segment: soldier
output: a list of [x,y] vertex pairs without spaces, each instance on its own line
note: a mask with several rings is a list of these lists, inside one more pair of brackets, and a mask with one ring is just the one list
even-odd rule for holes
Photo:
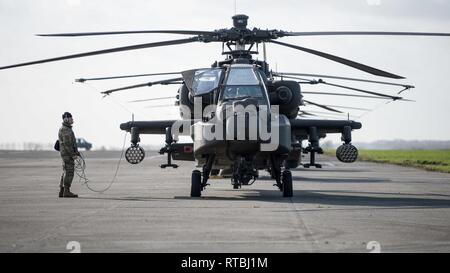
[[59,130],[58,137],[60,145],[60,151],[61,157],[63,161],[63,172],[61,177],[59,197],[72,198],[78,197],[78,195],[71,193],[70,189],[74,175],[74,161],[78,158],[79,154],[76,144],[76,139],[74,134],[72,130],[73,119],[71,113],[66,112],[62,115],[63,121],[62,126]]

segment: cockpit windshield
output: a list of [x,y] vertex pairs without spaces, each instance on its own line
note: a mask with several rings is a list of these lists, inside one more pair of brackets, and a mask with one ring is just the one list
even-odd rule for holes
[[231,68],[228,73],[225,86],[222,90],[221,96],[221,100],[224,101],[240,99],[249,98],[254,98],[265,104],[266,102],[265,90],[260,82],[260,80],[252,67],[240,67],[238,68]]
[[224,87],[222,99],[224,100],[239,99],[240,99],[249,97],[261,99],[263,98],[263,94],[260,85],[228,85]]
[[227,80],[226,85],[259,85],[259,81],[253,69],[249,68],[234,68],[229,71]]

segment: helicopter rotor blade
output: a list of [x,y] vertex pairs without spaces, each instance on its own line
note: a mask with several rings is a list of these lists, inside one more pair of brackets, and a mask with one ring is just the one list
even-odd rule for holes
[[317,103],[307,100],[302,100],[305,102],[310,105],[313,105],[329,111],[339,113],[343,113],[343,112],[327,106],[322,104]]
[[352,110],[367,111],[371,111],[372,109],[365,108],[353,107],[344,106],[336,105],[325,105],[325,106],[337,108],[346,109]]
[[399,100],[404,98],[398,96],[394,96],[377,92],[366,90],[361,89],[343,85],[335,84],[323,81],[322,79],[316,80],[309,80],[301,78],[290,76],[283,76],[286,78],[295,79],[305,81],[310,81],[307,83],[314,84],[323,84],[331,86],[350,90],[363,93],[389,98],[395,101]]
[[164,85],[176,83],[180,83],[178,82],[184,78],[174,78],[172,79],[163,80],[159,81],[151,82],[140,84],[128,86],[123,87],[109,90],[101,92],[101,94],[108,95],[114,92],[115,92],[132,89],[143,87],[148,87],[159,84]]
[[302,111],[298,111],[301,112],[297,115],[302,116],[318,116],[315,114],[313,114],[306,111],[300,110]]
[[75,79],[75,82],[79,82],[82,83],[88,81],[104,80],[117,79],[127,78],[140,77],[154,76],[165,75],[170,75],[181,74],[181,72],[163,72],[165,73],[161,73],[141,74],[130,75],[114,76],[105,77],[89,78],[81,78]]
[[160,97],[156,98],[144,99],[129,101],[128,102],[128,103],[143,102],[151,101],[162,100],[171,99],[175,99],[175,97],[173,96],[170,96],[166,97]]
[[360,118],[358,117],[348,113],[339,114],[337,113],[332,113],[317,111],[309,111],[309,113],[312,113],[317,115],[321,117],[328,118],[337,118],[341,119],[354,118]]
[[371,36],[450,36],[450,33],[443,33],[421,32],[396,32],[374,31],[321,31],[317,32],[282,32],[282,35],[287,36],[325,36],[346,35],[350,35]]
[[165,46],[189,43],[199,41],[199,37],[193,37],[189,38],[183,39],[164,41],[133,45],[113,48],[81,53],[75,54],[58,57],[29,62],[0,67],[0,70],[5,69],[44,63],[64,60],[90,56],[111,53],[125,51],[140,49]]
[[[341,85],[330,83],[322,81],[323,84],[335,87],[346,89],[354,91],[359,92],[370,94],[378,96],[390,98],[395,101],[396,100],[402,99],[402,97],[397,96],[393,96],[381,93],[370,91],[352,87]],[[319,81],[320,83],[320,80]]]
[[281,72],[277,72],[272,74],[275,76],[280,77],[290,76],[290,75],[294,76],[313,77],[326,78],[342,80],[354,81],[371,83],[378,84],[390,85],[395,86],[399,86],[410,89],[415,87],[415,86],[398,83],[387,82],[381,81],[376,81],[364,79],[356,78],[345,77],[328,75],[314,74],[301,73]]
[[[306,91],[302,91],[302,94],[320,95],[337,96],[356,97],[362,98],[377,99],[382,99],[389,100],[391,99],[387,97],[373,96],[359,95],[351,94],[335,93],[329,92],[320,92]],[[414,102],[415,101],[411,100],[402,98],[397,100],[402,101]]]
[[343,64],[365,72],[378,76],[391,78],[398,79],[404,79],[404,77],[400,76],[372,67],[356,62],[346,59],[333,55],[323,52],[303,47],[286,43],[281,42],[273,40],[270,40],[270,42],[287,47],[295,49],[312,54],[318,56]]
[[166,104],[164,105],[152,105],[144,107],[145,108],[156,108],[169,107],[178,106],[174,104]]
[[343,114],[332,113],[317,111],[305,111],[301,110],[300,112],[299,110],[299,116],[309,117],[307,116],[318,117],[328,119],[332,118],[334,119],[338,118],[339,119],[346,119],[349,117],[354,118],[354,116],[353,115]]
[[149,34],[153,33],[170,34],[194,35],[214,35],[218,33],[211,31],[182,30],[143,30],[141,31],[120,31],[98,32],[88,32],[70,33],[66,33],[44,34],[36,34],[36,36],[45,37],[70,37],[91,36],[112,35],[135,34]]

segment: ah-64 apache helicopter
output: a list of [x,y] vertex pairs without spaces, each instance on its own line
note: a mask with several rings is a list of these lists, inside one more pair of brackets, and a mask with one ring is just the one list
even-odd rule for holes
[[[308,119],[302,117],[315,115],[299,108],[304,105],[313,105],[332,112],[344,113],[334,107],[303,99],[302,84],[322,84],[364,93],[368,95],[357,95],[321,92],[325,95],[336,95],[395,100],[407,100],[400,96],[395,96],[332,83],[320,78],[325,78],[372,83],[402,87],[399,93],[414,87],[406,84],[333,76],[293,73],[272,72],[265,60],[265,43],[271,43],[305,52],[331,60],[377,76],[399,79],[403,77],[353,61],[312,49],[277,41],[281,37],[296,36],[339,35],[387,35],[426,36],[450,36],[450,33],[348,31],[314,32],[290,32],[278,30],[247,29],[248,15],[234,15],[232,28],[212,31],[170,30],[126,31],[48,34],[40,34],[40,36],[67,37],[129,34],[159,33],[189,35],[194,35],[189,38],[133,45],[64,56],[1,67],[3,69],[116,52],[197,42],[222,42],[222,54],[226,56],[225,60],[214,63],[211,67],[174,73],[163,73],[84,79],[77,79],[78,83],[93,80],[129,77],[174,74],[182,74],[180,77],[119,88],[101,92],[106,95],[123,90],[160,84],[181,84],[176,98],[181,110],[181,120],[133,121],[121,124],[120,128],[131,133],[131,145],[125,153],[126,160],[135,165],[145,158],[144,150],[139,146],[140,134],[166,134],[165,146],[160,150],[161,154],[167,154],[168,162],[160,167],[177,167],[171,160],[196,160],[203,171],[193,170],[191,182],[191,197],[199,197],[207,185],[211,174],[217,174],[219,170],[230,175],[234,188],[252,184],[258,177],[258,170],[267,170],[285,197],[293,197],[292,175],[290,169],[300,166],[302,153],[310,153],[310,162],[302,165],[307,168],[312,167],[322,168],[315,161],[315,155],[323,152],[318,142],[328,134],[339,133],[343,143],[336,151],[337,158],[342,162],[351,163],[357,159],[358,151],[352,144],[352,131],[362,128],[361,123],[350,120]],[[194,143],[177,143],[179,133],[190,135]],[[252,55],[258,54],[259,44],[263,44],[264,56],[263,61],[253,59]],[[265,127],[268,135],[263,137],[261,127]],[[306,140],[308,145],[301,145]],[[215,137],[204,137],[208,134]],[[311,79],[318,76],[319,80]]]

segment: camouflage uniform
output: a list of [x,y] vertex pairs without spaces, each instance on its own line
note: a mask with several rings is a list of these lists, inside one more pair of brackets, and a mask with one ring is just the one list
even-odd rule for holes
[[70,188],[71,186],[74,175],[74,161],[73,157],[78,155],[78,150],[76,144],[76,139],[72,129],[72,127],[69,123],[63,122],[62,126],[59,130],[58,137],[60,144],[60,151],[61,157],[63,161],[63,172],[61,178],[60,187]]

